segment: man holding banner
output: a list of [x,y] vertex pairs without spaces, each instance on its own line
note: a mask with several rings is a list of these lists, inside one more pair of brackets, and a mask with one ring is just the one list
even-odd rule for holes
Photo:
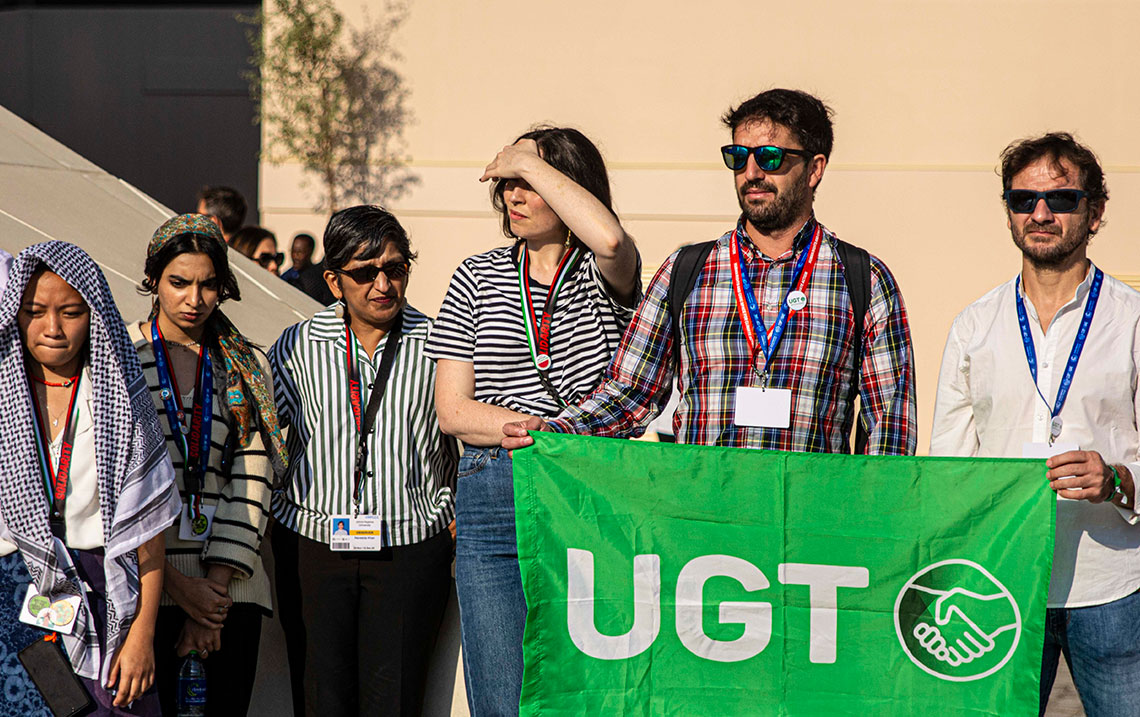
[[1002,153],[1002,176],[1008,226],[1023,257],[1021,273],[969,306],[955,319],[947,341],[940,374],[931,445],[931,455],[1047,458],[1049,486],[1058,494],[1053,571],[1048,597],[1039,710],[1044,713],[1061,652],[1065,655],[1087,714],[1091,717],[1140,715],[1140,521],[1134,476],[1140,475],[1140,394],[1137,389],[1140,360],[1140,294],[1105,273],[1086,258],[1089,241],[1101,225],[1108,196],[1101,167],[1093,153],[1067,133],[1052,133],[1012,144]]
[[819,99],[798,90],[774,89],[755,96],[724,115],[733,143],[720,148],[724,162],[733,172],[742,215],[735,229],[712,242],[685,247],[668,258],[656,274],[598,389],[549,423],[537,418],[505,425],[504,448],[530,446],[527,429],[615,437],[638,435],[668,400],[675,374],[681,394],[673,429],[679,443],[827,453],[847,452],[857,395],[861,404],[856,452],[877,455],[910,455],[916,444],[915,395],[910,332],[901,293],[883,262],[843,242],[815,220],[813,196],[823,177],[834,141],[829,109]]

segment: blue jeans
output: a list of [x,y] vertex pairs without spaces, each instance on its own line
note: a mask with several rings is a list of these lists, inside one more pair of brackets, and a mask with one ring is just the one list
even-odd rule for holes
[[1059,608],[1047,610],[1041,684],[1040,715],[1044,713],[1056,674],[1060,654],[1064,653],[1087,717],[1135,717],[1140,714],[1140,590],[1124,598],[1101,605],[1079,608]]
[[467,446],[460,461],[456,498],[457,541],[456,548],[456,584],[460,610],[464,671],[469,707],[472,717],[493,717],[518,714],[523,669],[522,640],[527,609],[521,583],[517,550],[513,494],[512,464],[507,452],[499,448],[479,448]]

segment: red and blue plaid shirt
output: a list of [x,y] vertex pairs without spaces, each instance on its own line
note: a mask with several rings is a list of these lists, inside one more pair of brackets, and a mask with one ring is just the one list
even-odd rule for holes
[[[670,256],[655,275],[598,388],[549,424],[552,431],[618,437],[637,436],[668,401],[675,377],[681,400],[672,424],[679,443],[812,452],[846,452],[853,421],[853,408],[848,399],[854,372],[854,317],[842,267],[835,250],[835,235],[824,228],[818,260],[807,288],[808,306],[791,314],[775,355],[768,364],[771,387],[792,389],[792,418],[788,430],[734,425],[735,388],[757,384],[732,287],[729,244],[733,233],[726,233],[717,242],[683,307],[679,372],[673,364],[673,325],[667,302],[668,288],[676,253]],[[913,355],[909,327],[901,294],[886,265],[871,256],[871,297],[862,337],[864,354],[859,390],[862,423],[868,434],[867,455],[913,455],[917,437]],[[772,325],[792,282],[796,256],[807,248],[816,224],[813,217],[798,234],[791,250],[774,259],[765,256],[749,241],[742,218],[738,224],[742,254],[767,326]]]

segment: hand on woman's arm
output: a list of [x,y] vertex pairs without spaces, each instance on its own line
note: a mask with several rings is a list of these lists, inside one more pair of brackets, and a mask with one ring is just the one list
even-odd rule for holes
[[503,407],[479,402],[474,399],[474,368],[472,363],[441,358],[437,363],[435,398],[436,409],[442,431],[472,446],[498,446],[503,438],[502,428],[505,423],[527,419],[528,416]]
[[524,139],[503,149],[486,169],[480,181],[495,179],[521,179],[548,204],[567,226],[595,255],[599,269],[618,299],[627,303],[633,299],[637,281],[637,253],[632,238],[626,234],[616,216],[596,197],[543,159],[534,140]]
[[153,684],[155,675],[154,646],[154,631],[163,584],[163,568],[165,561],[165,543],[163,534],[159,533],[138,548],[140,591],[137,612],[124,641],[113,661],[106,688],[116,688],[115,706],[125,706],[140,698]]
[[228,596],[228,581],[221,583],[209,578],[197,578],[186,576],[167,562],[165,574],[165,591],[186,614],[205,628],[220,628],[225,618],[225,613],[232,601]]

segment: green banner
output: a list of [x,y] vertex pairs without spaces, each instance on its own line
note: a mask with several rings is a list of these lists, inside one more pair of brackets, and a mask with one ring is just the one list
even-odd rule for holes
[[539,434],[534,447],[513,453],[519,558],[528,607],[522,713],[528,715],[939,715],[1037,715],[1046,600],[1052,559],[1055,504],[1041,460],[863,457],[741,450]]

